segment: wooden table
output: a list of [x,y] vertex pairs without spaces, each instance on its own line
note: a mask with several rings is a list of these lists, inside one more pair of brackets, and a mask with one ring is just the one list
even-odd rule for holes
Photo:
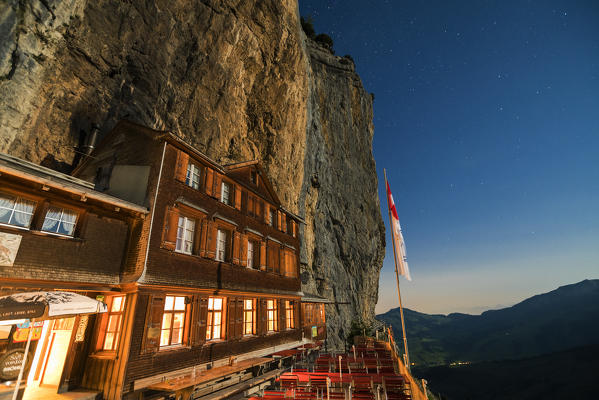
[[195,377],[190,374],[175,378],[172,378],[165,381],[148,386],[149,389],[163,391],[174,392],[193,386],[205,383],[246,369],[273,361],[273,358],[253,358],[246,360],[240,361],[232,365],[223,366],[196,373]]

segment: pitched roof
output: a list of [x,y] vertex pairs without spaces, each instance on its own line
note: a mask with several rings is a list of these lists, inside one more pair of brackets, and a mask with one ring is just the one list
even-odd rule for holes
[[0,173],[17,177],[38,183],[49,187],[58,189],[73,193],[82,197],[92,199],[132,211],[144,214],[148,212],[147,208],[138,205],[94,190],[94,184],[89,182],[33,163],[4,153],[0,153]]

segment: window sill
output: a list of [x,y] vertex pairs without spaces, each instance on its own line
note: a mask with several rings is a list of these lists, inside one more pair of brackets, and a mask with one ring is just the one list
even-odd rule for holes
[[2,228],[6,228],[17,231],[30,231],[30,228],[28,227],[24,227],[8,224],[4,223],[0,223],[0,227]]
[[192,256],[196,256],[192,253],[189,253],[177,250],[171,250],[175,253],[183,255]]
[[169,345],[171,346],[166,346],[160,347],[156,353],[158,355],[164,354],[168,354],[183,350],[187,350],[191,349],[191,347],[187,345]]
[[45,236],[63,240],[67,240],[79,242],[83,242],[84,240],[80,238],[78,238],[71,236],[55,233],[43,231],[34,230],[30,230],[31,233],[40,236]]
[[114,360],[118,359],[118,357],[116,351],[98,351],[89,355],[91,358],[100,359],[110,359]]
[[222,339],[214,339],[206,340],[204,344],[205,345],[210,345],[214,344],[223,343],[227,341],[228,340],[224,339],[220,338]]

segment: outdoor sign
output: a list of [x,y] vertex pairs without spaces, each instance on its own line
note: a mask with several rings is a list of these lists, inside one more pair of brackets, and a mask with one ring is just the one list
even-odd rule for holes
[[[30,328],[28,323],[26,327],[19,327],[25,324],[18,324],[17,328],[13,334],[13,343],[23,342],[27,341]],[[43,321],[33,322],[33,330],[31,338],[31,341],[34,341],[40,339],[42,331],[43,325]]]
[[6,296],[0,299],[0,320],[32,319],[43,315],[46,307],[45,303],[40,301],[26,302],[17,301],[10,296]]
[[0,358],[0,379],[7,380],[13,380],[17,378],[24,358],[25,353],[24,349],[13,349],[4,354]]
[[313,338],[318,336],[318,331],[317,326],[312,326],[311,330],[312,338]]
[[15,259],[19,249],[22,237],[21,235],[10,234],[8,233],[0,232],[0,266],[5,266],[9,267],[13,266]]

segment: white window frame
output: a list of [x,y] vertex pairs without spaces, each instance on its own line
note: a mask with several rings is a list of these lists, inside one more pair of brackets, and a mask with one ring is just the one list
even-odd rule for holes
[[184,216],[179,216],[177,231],[177,236],[175,250],[177,252],[185,254],[192,254],[193,248],[193,243],[195,232],[195,220]]
[[278,331],[278,321],[279,323],[278,313],[277,300],[273,299],[269,299],[267,302],[267,331],[270,333]]
[[220,297],[208,297],[208,309],[206,325],[206,340],[218,340],[224,337],[223,327],[224,325],[223,321],[225,305],[225,299]]
[[[0,205],[0,209],[6,213],[10,213],[9,217],[7,222],[2,222],[0,224],[13,226],[26,229],[30,228],[32,218],[36,208],[37,202],[24,198],[17,196],[9,195],[11,194],[0,193],[0,199],[4,202],[8,201],[12,202],[12,206],[10,208],[5,206]],[[15,213],[26,215],[29,217],[26,224],[15,223]],[[23,204],[32,206],[30,212],[26,210],[17,210],[17,206],[20,204]],[[0,214],[2,214],[1,210]]]
[[231,186],[228,182],[222,181],[221,184],[221,202],[228,205],[231,205]]
[[285,302],[286,328],[287,329],[295,329],[295,313],[296,311],[295,302],[287,300]]
[[221,229],[217,229],[216,248],[216,260],[221,262],[225,262],[227,257],[228,243],[228,231]]
[[[185,296],[166,295],[161,325],[160,347],[181,346],[184,344],[185,335],[187,327],[186,322],[188,309],[186,305],[186,301]],[[177,328],[174,327],[176,318],[182,318],[182,324]],[[173,334],[176,330],[178,334],[175,338]]]
[[[254,299],[243,299],[243,336],[251,336],[255,334],[255,320],[256,308]],[[248,327],[250,328],[248,333]]]
[[254,266],[254,257],[255,253],[254,248],[254,242],[250,240],[248,240],[248,244],[247,261],[247,267],[249,268],[253,268]]
[[[77,223],[79,214],[77,211],[68,208],[57,206],[51,206],[46,212],[42,226],[42,231],[45,232],[63,236],[73,237]],[[63,233],[59,232],[60,227],[64,224],[72,225],[72,231],[69,233]],[[56,229],[52,228],[44,228],[47,220],[54,221],[57,223],[55,225]],[[60,212],[58,219],[49,217],[50,212],[59,210]],[[74,216],[74,220],[71,222],[64,218],[66,213],[67,214]]]
[[202,171],[200,167],[199,168],[196,164],[190,163],[189,163],[187,168],[186,177],[186,184],[191,187],[195,189],[200,189],[201,171]]

